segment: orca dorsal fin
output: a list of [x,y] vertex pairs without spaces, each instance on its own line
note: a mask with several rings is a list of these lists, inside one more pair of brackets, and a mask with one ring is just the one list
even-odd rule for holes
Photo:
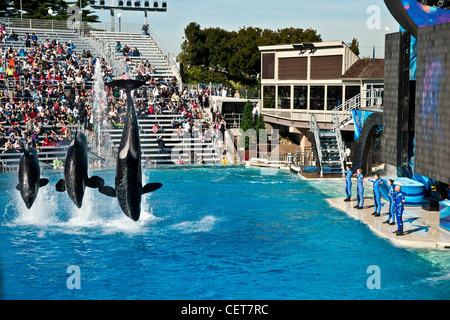
[[154,191],[162,187],[163,185],[160,183],[147,183],[142,189],[142,194],[149,193]]

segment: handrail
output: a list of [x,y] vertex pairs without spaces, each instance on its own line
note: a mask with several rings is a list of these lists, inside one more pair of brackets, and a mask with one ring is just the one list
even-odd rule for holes
[[320,167],[320,175],[323,176],[322,160],[322,156],[321,145],[319,137],[319,130],[317,122],[315,117],[314,114],[311,114],[310,123],[310,130],[314,135],[316,146],[317,153],[319,165]]
[[350,99],[346,100],[345,103],[339,105],[332,110],[332,116],[344,116],[342,115],[348,116],[344,120],[340,121],[339,128],[341,128],[344,123],[351,118],[351,111],[362,107],[364,101],[366,103],[365,107],[369,107],[367,105],[367,101],[371,101],[370,106],[373,106],[376,100],[376,106],[381,107],[383,106],[382,95],[385,89],[379,89],[370,89],[361,91],[360,93]]
[[333,130],[335,133],[339,151],[340,160],[341,162],[342,172],[343,174],[345,170],[344,166],[345,161],[345,157],[344,144],[341,131],[339,125],[340,127],[340,124],[339,119],[337,115],[333,115]]

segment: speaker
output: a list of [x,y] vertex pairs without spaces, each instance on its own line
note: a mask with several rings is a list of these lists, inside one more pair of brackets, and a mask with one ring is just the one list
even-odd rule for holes
[[384,75],[385,79],[383,117],[383,157],[386,163],[399,167],[408,166],[408,159],[412,152],[410,149],[410,131],[411,113],[410,109],[414,107],[411,102],[409,73],[410,63],[410,43],[411,35],[407,32],[399,32],[386,35],[385,52],[385,66]]

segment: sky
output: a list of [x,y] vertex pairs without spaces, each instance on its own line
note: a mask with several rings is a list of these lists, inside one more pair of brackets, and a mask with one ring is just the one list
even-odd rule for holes
[[[165,0],[167,4],[167,12],[148,12],[148,23],[166,50],[176,56],[181,51],[180,47],[183,40],[185,27],[191,22],[197,22],[202,29],[210,27],[218,27],[229,31],[238,30],[244,27],[256,27],[274,30],[292,27],[305,29],[310,28],[315,29],[322,37],[322,41],[330,41],[341,40],[349,44],[354,37],[358,39],[362,57],[373,57],[373,47],[375,47],[375,58],[384,58],[384,41],[386,32],[398,32],[399,26],[386,7],[383,0],[281,0],[277,1],[261,0],[196,1],[190,0]],[[122,13],[121,24],[142,24],[144,20],[144,12],[121,11],[115,10],[116,24],[118,24],[117,13]],[[111,23],[110,12],[106,10],[95,10],[102,22]],[[111,0],[106,0],[108,6]],[[114,0],[116,5],[119,0]],[[158,0],[161,6],[162,0]]]

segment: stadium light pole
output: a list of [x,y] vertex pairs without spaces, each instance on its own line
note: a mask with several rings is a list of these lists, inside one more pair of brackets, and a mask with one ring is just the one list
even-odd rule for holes
[[95,0],[92,0],[90,6],[94,9],[106,10],[110,10],[111,18],[111,30],[113,33],[115,28],[114,13],[114,9],[122,10],[135,11],[133,12],[143,11],[145,15],[145,23],[147,24],[147,11],[167,12],[167,2],[162,0],[161,4],[161,8],[159,5],[159,1],[153,1],[153,7],[151,7],[149,0],[143,1],[143,7],[141,7],[141,2],[136,0],[134,7],[131,5],[123,6],[125,5],[119,6],[114,6],[114,0],[111,0],[110,6],[105,6],[105,1],[100,1],[100,5],[97,5]]

